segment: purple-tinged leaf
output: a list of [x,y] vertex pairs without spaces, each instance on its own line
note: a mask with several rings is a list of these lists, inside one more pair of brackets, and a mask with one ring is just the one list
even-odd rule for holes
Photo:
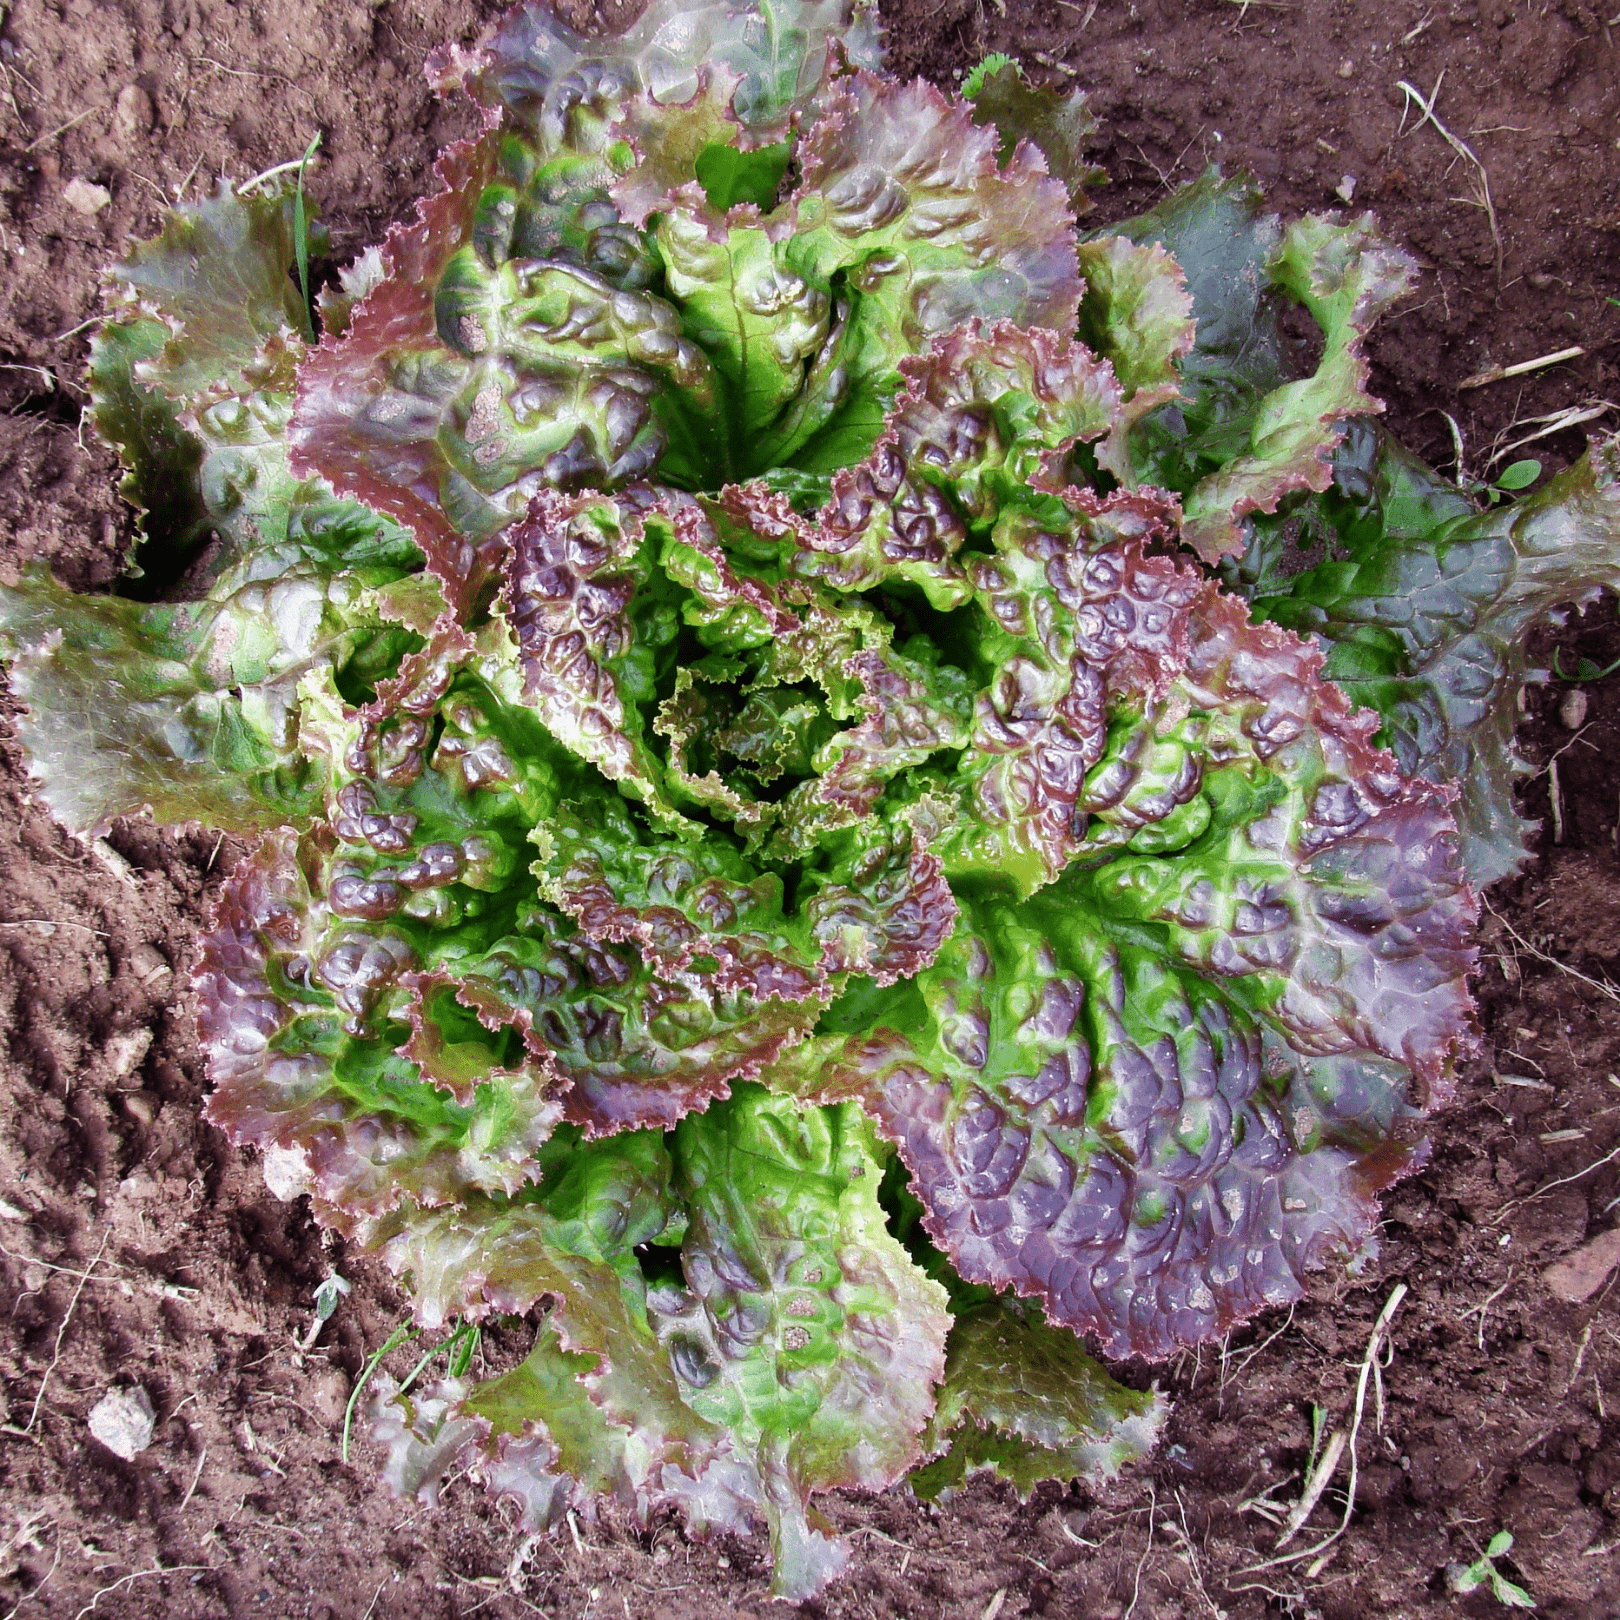
[[1049,173],[1066,185],[1071,211],[1080,216],[1093,207],[1085,188],[1107,182],[1105,171],[1087,161],[1083,153],[1097,133],[1097,121],[1090,111],[1086,92],[1074,88],[1064,93],[1049,86],[1030,85],[1018,64],[1011,61],[994,72],[985,74],[970,96],[975,123],[994,125],[1000,138],[998,158],[1005,165],[1021,141],[1028,141],[1042,153]]

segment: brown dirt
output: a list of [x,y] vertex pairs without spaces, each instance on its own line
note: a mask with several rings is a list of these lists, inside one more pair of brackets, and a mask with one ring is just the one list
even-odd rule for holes
[[[310,1354],[296,1350],[329,1255],[303,1209],[268,1197],[255,1166],[198,1120],[204,1082],[182,983],[203,898],[240,851],[210,835],[123,824],[100,850],[77,847],[29,803],[14,745],[0,764],[0,1518],[0,1600],[10,1616],[193,1616],[739,1616],[765,1612],[760,1541],[691,1546],[666,1522],[645,1533],[612,1519],[533,1548],[479,1489],[452,1482],[436,1511],[388,1500],[366,1446],[340,1463],[337,1437],[353,1374],[402,1314],[398,1293],[376,1269],[337,1257],[356,1285]],[[1548,1293],[1542,1269],[1617,1220],[1620,1158],[1620,914],[1616,835],[1620,675],[1589,685],[1588,729],[1576,737],[1555,718],[1564,687],[1531,690],[1524,741],[1538,763],[1558,752],[1565,840],[1491,895],[1479,987],[1486,1038],[1425,1170],[1388,1195],[1382,1255],[1363,1275],[1154,1374],[1177,1400],[1168,1440],[1151,1466],[1107,1492],[1041,1490],[1027,1506],[983,1483],[934,1513],[893,1494],[829,1504],[857,1540],[854,1570],[806,1613],[830,1616],[1429,1616],[1496,1613],[1490,1597],[1452,1598],[1441,1573],[1506,1527],[1516,1540],[1505,1566],[1552,1616],[1620,1616],[1620,1290],[1571,1306]],[[1446,460],[1455,416],[1474,472],[1518,420],[1617,393],[1620,59],[1604,17],[1579,1],[1057,0],[905,0],[888,6],[896,66],[946,80],[990,48],[1072,66],[1106,120],[1099,222],[1137,209],[1211,157],[1252,166],[1284,211],[1331,206],[1342,175],[1432,267],[1416,297],[1380,331],[1375,379],[1409,443]],[[341,255],[375,238],[425,184],[431,155],[460,125],[423,91],[418,65],[432,43],[471,36],[498,8],[477,0],[23,0],[0,14],[0,561],[47,557],[70,584],[105,584],[128,532],[108,456],[81,433],[79,375],[99,267],[201,176],[251,174],[299,153],[319,125],[329,160],[316,182]],[[1381,1428],[1368,1398],[1355,1518],[1332,1558],[1264,1569],[1276,1532],[1246,1500],[1296,1496],[1315,1404],[1343,1421],[1372,1320],[1401,1281]],[[1502,276],[1469,176],[1432,127],[1399,136],[1402,77],[1428,91],[1445,69],[1437,111],[1488,166],[1504,252]],[[143,1384],[159,1413],[155,1444],[127,1465],[86,1435],[87,1410],[113,1382]],[[1610,601],[1556,638],[1565,663],[1620,657],[1620,628]],[[1459,393],[1467,374],[1580,343],[1586,357],[1527,379]],[[105,186],[111,202],[86,215],[63,196],[74,179]],[[1545,770],[1524,789],[1532,812],[1549,808]],[[1579,453],[1578,433],[1540,445],[1553,461]]]

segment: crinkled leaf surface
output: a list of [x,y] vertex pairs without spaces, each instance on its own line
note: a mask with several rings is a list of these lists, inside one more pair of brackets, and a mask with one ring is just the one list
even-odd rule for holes
[[[384,244],[384,275],[305,369],[293,434],[296,464],[413,527],[458,606],[481,601],[497,571],[495,536],[541,488],[619,487],[650,474],[681,489],[716,489],[730,479],[788,464],[826,471],[866,454],[899,383],[899,363],[931,335],[975,314],[1068,327],[1079,292],[1067,199],[1031,146],[998,165],[995,132],[975,126],[968,108],[920,82],[903,87],[861,70],[824,85],[797,153],[799,186],[774,212],[747,201],[717,210],[698,178],[706,152],[749,149],[762,130],[738,112],[761,68],[706,61],[665,98],[652,92],[637,61],[639,33],[621,41],[619,66],[590,76],[590,93],[531,64],[530,24],[551,44],[556,24],[531,7],[471,73],[495,126],[440,159],[441,191]],[[823,86],[827,53],[815,67],[772,69],[779,82]]]
[[429,74],[443,87],[458,82],[485,106],[508,111],[524,125],[544,129],[577,117],[588,96],[582,86],[605,86],[608,94],[640,93],[653,106],[689,102],[705,66],[721,67],[737,81],[731,104],[738,121],[761,145],[802,113],[822,81],[829,47],[836,43],[852,62],[875,69],[880,63],[879,24],[875,8],[861,0],[808,0],[794,5],[772,0],[750,5],[733,0],[653,0],[624,33],[605,38],[582,35],[542,4],[515,7],[471,52],[448,46],[430,57]]
[[1030,85],[1018,64],[1009,62],[984,76],[971,96],[975,123],[994,125],[1000,137],[999,158],[1005,164],[1020,141],[1028,141],[1041,152],[1050,173],[1067,187],[1072,211],[1081,216],[1093,207],[1085,188],[1106,182],[1104,170],[1086,161],[1085,152],[1098,132],[1085,92],[1075,88],[1063,93],[1051,87]]
[[[1620,590],[1620,448],[1612,438],[1593,447],[1587,458],[1522,500],[1485,512],[1371,425],[1355,428],[1335,459],[1333,488],[1287,514],[1297,533],[1291,544],[1282,524],[1266,525],[1233,571],[1234,581],[1267,619],[1320,637],[1330,649],[1326,670],[1355,700],[1374,707],[1384,719],[1384,736],[1405,771],[1460,785],[1457,815],[1465,868],[1481,887],[1519,869],[1532,826],[1514,808],[1513,782],[1528,770],[1513,744],[1517,684],[1530,675],[1527,638],[1562,605],[1587,601],[1601,589]],[[1333,548],[1332,560],[1290,575],[1285,562],[1320,542]]]
[[37,568],[0,594],[0,627],[13,653],[13,688],[29,707],[19,725],[44,797],[63,824],[85,832],[147,807],[164,822],[200,821],[248,834],[307,816],[319,807],[319,773],[297,745],[297,683],[316,668],[334,670],[352,690],[365,687],[396,660],[409,638],[386,620],[373,593],[420,563],[409,533],[288,470],[285,437],[301,340],[288,325],[299,317],[287,196],[241,199],[224,191],[173,216],[163,234],[109,272],[114,315],[95,340],[90,371],[94,421],[127,466],[123,491],[144,513],[134,570],[143,588],[184,576],[189,600],[156,602],[124,596],[74,596]]
[[1012,1483],[1026,1500],[1040,1481],[1083,1478],[1096,1483],[1115,1477],[1124,1465],[1151,1453],[1168,1412],[1168,1403],[1156,1391],[1138,1392],[1120,1384],[1083,1350],[1074,1334],[999,1303],[972,1309],[957,1318],[947,1344],[946,1372],[930,1427],[933,1449],[941,1453],[912,1474],[911,1483],[918,1496],[930,1501],[962,1483],[973,1472],[990,1471]]
[[[1183,537],[1208,563],[1244,550],[1243,520],[1251,513],[1270,513],[1289,493],[1326,488],[1345,419],[1383,408],[1366,390],[1368,367],[1360,343],[1374,319],[1407,291],[1416,273],[1412,259],[1380,238],[1371,215],[1343,223],[1337,215],[1312,215],[1282,228],[1274,216],[1261,216],[1259,192],[1247,178],[1224,179],[1214,169],[1151,212],[1113,228],[1120,235],[1142,244],[1158,244],[1174,258],[1158,265],[1159,288],[1147,293],[1139,276],[1091,280],[1081,327],[1104,354],[1142,366],[1149,337],[1174,332],[1161,318],[1178,266],[1187,274],[1197,325],[1196,343],[1180,364],[1184,401],[1147,414],[1130,434],[1130,461],[1137,477],[1170,487],[1185,498]],[[1323,332],[1323,351],[1315,373],[1303,376],[1282,335],[1278,317],[1284,299],[1303,305]]]
[[[571,1155],[538,1190],[506,1205],[482,1203],[395,1220],[387,1257],[412,1277],[422,1317],[518,1310],[549,1294],[558,1302],[525,1367],[471,1393],[441,1390],[423,1413],[389,1401],[379,1437],[391,1446],[396,1489],[429,1489],[452,1447],[470,1446],[497,1486],[536,1504],[537,1520],[569,1501],[566,1477],[594,1492],[617,1491],[642,1515],[661,1505],[681,1504],[692,1527],[741,1528],[752,1514],[769,1523],[776,1554],[775,1592],[796,1602],[816,1592],[846,1561],[849,1552],[808,1504],[812,1493],[837,1486],[888,1487],[917,1460],[945,1358],[946,1297],[887,1232],[878,1196],[882,1164],[871,1129],[856,1108],[804,1109],[751,1086],[681,1123],[668,1150],[654,1133],[621,1136]],[[646,1284],[634,1248],[680,1239],[681,1280]]]

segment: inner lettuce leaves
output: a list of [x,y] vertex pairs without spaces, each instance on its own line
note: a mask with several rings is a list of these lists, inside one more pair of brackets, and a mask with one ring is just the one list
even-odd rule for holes
[[[970,101],[885,77],[873,13],[849,1],[657,0],[626,33],[587,38],[532,0],[430,71],[481,111],[478,131],[440,156],[433,195],[317,298],[318,338],[297,288],[292,194],[217,192],[115,266],[90,368],[96,427],[118,450],[143,532],[113,595],[74,595],[36,567],[0,596],[25,749],[52,811],[83,833],[144,809],[256,839],[219,891],[194,974],[214,1123],[261,1154],[268,1183],[402,1277],[418,1324],[458,1343],[490,1317],[533,1324],[528,1357],[505,1373],[376,1386],[369,1403],[391,1486],[430,1501],[453,1469],[515,1498],[531,1531],[613,1500],[640,1519],[674,1507],[692,1534],[769,1527],[777,1597],[811,1598],[849,1557],[817,1493],[910,1487],[933,1498],[988,1470],[1026,1495],[1045,1479],[1107,1478],[1153,1447],[1167,1404],[1092,1357],[1163,1359],[1302,1295],[1307,1275],[1373,1243],[1379,1191],[1416,1162],[1471,1034],[1474,890],[1523,858],[1510,733],[1531,628],[1560,604],[1620,583],[1620,452],[1608,444],[1525,500],[1484,512],[1370,425],[1364,335],[1413,272],[1366,218],[1269,219],[1249,182],[1212,173],[1138,219],[1083,237],[1090,113],[1007,65],[974,77]],[[1285,336],[1290,303],[1322,330],[1314,361]]]

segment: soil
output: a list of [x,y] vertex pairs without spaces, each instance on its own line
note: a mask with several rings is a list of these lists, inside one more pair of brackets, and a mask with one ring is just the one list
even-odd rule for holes
[[[526,1542],[505,1507],[458,1479],[433,1510],[390,1500],[364,1443],[342,1462],[338,1437],[353,1378],[404,1309],[386,1274],[324,1246],[305,1209],[270,1197],[255,1165],[199,1120],[205,1084],[184,983],[204,899],[241,851],[211,834],[125,823],[92,849],[66,838],[30,800],[15,744],[0,744],[0,1598],[9,1616],[562,1617],[687,1617],[765,1613],[763,1539],[691,1545],[666,1521],[644,1531],[610,1516],[556,1541]],[[1620,675],[1586,682],[1586,730],[1574,733],[1557,716],[1568,682],[1527,689],[1525,802],[1548,823],[1526,873],[1489,893],[1478,990],[1484,1039],[1423,1171],[1391,1191],[1377,1261],[1197,1355],[1129,1375],[1157,1379],[1176,1401],[1168,1436],[1153,1462],[1107,1490],[1042,1488],[1028,1504],[987,1482],[928,1512],[898,1493],[826,1504],[857,1547],[851,1571],[804,1613],[819,1616],[1433,1616],[1497,1612],[1489,1593],[1453,1597],[1443,1574],[1506,1528],[1515,1541],[1498,1566],[1552,1616],[1620,1616],[1620,1293],[1612,1281],[1581,1305],[1555,1298],[1543,1270],[1616,1222],[1620,1191],[1620,873],[1616,854]],[[1620,398],[1620,23],[1576,0],[901,0],[885,5],[895,65],[949,82],[988,49],[1015,51],[1037,73],[1094,88],[1107,186],[1092,221],[1132,213],[1210,160],[1251,167],[1284,213],[1339,205],[1341,186],[1425,260],[1421,289],[1374,339],[1375,379],[1397,432],[1429,457],[1455,465],[1454,418],[1469,476],[1552,413]],[[441,39],[470,39],[499,8],[471,0],[21,0],[0,17],[0,567],[41,556],[79,588],[110,581],[130,532],[110,457],[83,429],[80,377],[100,266],[218,172],[241,179],[298,154],[319,126],[326,160],[314,182],[341,258],[376,238],[428,183],[431,156],[465,121],[427,96],[419,64]],[[1313,1409],[1346,1426],[1373,1322],[1403,1284],[1387,1351],[1365,1393],[1353,1518],[1325,1557],[1278,1563],[1269,1505],[1293,1502],[1309,1457]],[[153,1444],[126,1463],[88,1435],[87,1413],[111,1385],[144,1387],[158,1419]],[[1567,669],[1620,658],[1620,626],[1610,599],[1545,640]],[[1476,167],[1403,111],[1406,79],[1488,172],[1498,249]],[[334,1260],[355,1286],[306,1352],[312,1292]],[[1579,345],[1575,360],[1472,390],[1469,375]],[[1289,1552],[1327,1536],[1344,1507],[1336,1484]],[[1581,452],[1580,427],[1535,442],[1549,466]],[[1555,755],[1562,842],[1549,815]]]

